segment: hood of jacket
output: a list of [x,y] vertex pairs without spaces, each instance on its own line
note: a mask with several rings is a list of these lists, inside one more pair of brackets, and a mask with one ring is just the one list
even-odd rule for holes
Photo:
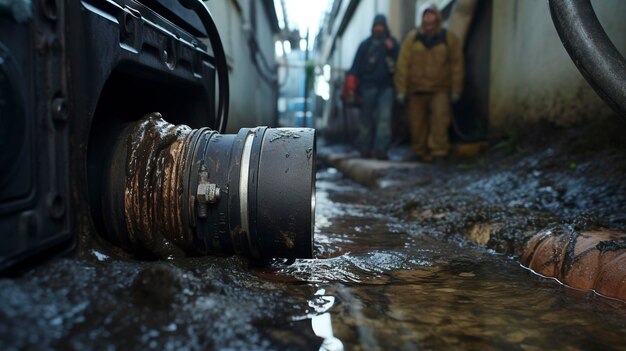
[[377,14],[374,18],[372,26],[372,37],[374,34],[373,30],[374,26],[375,26],[379,24],[383,25],[385,28],[386,36],[388,36],[391,34],[390,33],[387,22],[386,16],[383,14]]
[[[438,22],[434,33],[438,33],[442,28],[443,16],[441,12],[435,4],[429,3],[425,3],[420,9],[421,18],[423,19],[425,13],[430,11],[430,12],[434,13],[437,17],[437,22]],[[423,32],[423,28],[420,24],[419,32]]]

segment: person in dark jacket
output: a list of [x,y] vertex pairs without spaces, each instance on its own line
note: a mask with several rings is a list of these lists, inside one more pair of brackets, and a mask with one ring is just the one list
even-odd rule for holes
[[398,41],[390,35],[385,15],[377,14],[374,19],[371,36],[360,44],[354,59],[353,65],[348,73],[358,77],[358,91],[362,102],[361,107],[359,131],[356,143],[364,157],[373,157],[381,159],[387,158],[387,152],[391,142],[391,113],[394,101],[393,78],[395,63],[399,49]]

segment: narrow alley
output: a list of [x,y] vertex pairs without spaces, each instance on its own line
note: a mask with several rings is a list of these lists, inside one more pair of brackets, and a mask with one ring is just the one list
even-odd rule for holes
[[0,319],[0,350],[525,350],[626,350],[626,21],[626,0],[222,0],[0,0]]

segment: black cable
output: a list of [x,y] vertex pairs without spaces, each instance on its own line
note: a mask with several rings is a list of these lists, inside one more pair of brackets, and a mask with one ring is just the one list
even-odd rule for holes
[[[254,65],[261,78],[268,83],[272,85],[276,83],[278,79],[272,75],[276,75],[275,71],[276,67],[270,67],[265,57],[261,51],[252,33],[248,40],[249,49],[251,52],[251,58]],[[271,71],[269,75],[263,71],[263,67],[260,67],[258,57],[260,57],[264,66],[267,71]]]
[[229,92],[228,69],[225,53],[219,34],[217,27],[208,8],[206,6],[202,0],[179,0],[180,4],[185,7],[194,11],[198,16],[206,29],[209,41],[213,50],[218,78],[218,88],[219,92],[218,101],[217,125],[215,129],[222,133],[226,132],[225,131],[228,120],[229,104]]
[[289,77],[290,70],[289,65],[289,60],[286,53],[285,52],[285,48],[284,41],[280,41],[283,49],[283,54],[284,62],[285,74],[282,81],[279,80],[278,85],[279,89],[282,88],[287,84]]
[[270,85],[273,85],[277,83],[277,78],[276,78],[274,73],[269,73],[264,72],[262,68],[260,67],[257,59],[257,55],[253,54],[252,62],[260,78]]
[[255,53],[261,58],[261,62],[265,68],[265,69],[269,71],[273,71],[273,67],[270,66],[265,56],[260,49],[255,37],[251,33],[251,39],[249,43],[251,50]]

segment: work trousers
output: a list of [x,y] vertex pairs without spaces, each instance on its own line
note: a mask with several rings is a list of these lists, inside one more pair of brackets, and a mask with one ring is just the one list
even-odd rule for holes
[[413,152],[418,156],[427,158],[431,156],[446,156],[450,148],[448,130],[451,120],[451,111],[449,93],[418,93],[409,95],[408,108],[409,106],[409,125],[411,137],[411,144]]
[[359,132],[356,145],[364,156],[385,156],[391,143],[391,115],[394,99],[392,87],[385,87],[381,88],[375,87],[371,88],[364,88],[362,92],[362,102],[360,114]]

